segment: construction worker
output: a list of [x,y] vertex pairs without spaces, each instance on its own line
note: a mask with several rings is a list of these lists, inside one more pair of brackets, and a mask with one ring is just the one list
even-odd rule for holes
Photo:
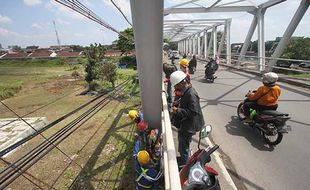
[[136,190],[143,190],[158,189],[155,187],[158,187],[161,182],[162,177],[157,170],[157,169],[152,166],[152,162],[149,153],[145,150],[140,150],[141,142],[141,141],[138,137],[137,139],[134,146],[134,154],[133,152],[135,171],[136,169],[137,174],[136,183],[137,183],[136,188]]
[[185,58],[184,58],[180,60],[179,64],[180,66],[180,70],[183,71],[186,75],[187,82],[190,83],[190,79],[189,68],[188,69],[189,65],[189,61]]
[[205,124],[200,104],[198,94],[191,84],[187,82],[186,78],[186,74],[180,71],[176,71],[171,74],[171,83],[173,87],[177,90],[181,92],[181,94],[178,106],[173,106],[171,111],[174,123],[173,123],[176,128],[178,128],[178,134],[179,148],[178,148],[181,158],[180,157],[179,167],[185,164],[189,156],[189,149],[192,137],[196,132],[200,131]]

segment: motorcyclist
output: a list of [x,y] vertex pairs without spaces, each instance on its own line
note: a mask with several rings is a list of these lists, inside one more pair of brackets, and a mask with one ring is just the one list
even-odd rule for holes
[[243,122],[251,122],[250,113],[250,108],[261,111],[264,110],[276,110],[278,106],[278,99],[281,93],[281,89],[276,83],[278,79],[278,75],[273,72],[269,72],[264,74],[262,78],[263,86],[260,86],[256,91],[247,93],[246,97],[249,99],[245,102],[243,107],[246,118]]
[[192,58],[189,62],[189,72],[190,74],[194,74],[195,70],[196,72],[197,62],[196,57],[194,54]]
[[209,76],[213,75],[218,68],[218,65],[216,61],[212,58],[210,58],[209,61],[205,67],[206,68],[205,71],[206,78],[210,78],[207,76]]

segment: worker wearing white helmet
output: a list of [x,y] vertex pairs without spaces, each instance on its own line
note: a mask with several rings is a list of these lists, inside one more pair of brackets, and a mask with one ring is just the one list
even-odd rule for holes
[[176,71],[171,74],[170,78],[172,86],[177,90],[181,92],[180,96],[180,100],[178,106],[173,106],[172,111],[173,123],[176,128],[178,128],[178,135],[179,147],[178,149],[181,157],[179,165],[184,165],[188,159],[189,153],[189,148],[193,135],[202,128],[205,124],[200,105],[198,93],[196,91],[188,81],[186,78],[188,76],[184,72],[180,71]]

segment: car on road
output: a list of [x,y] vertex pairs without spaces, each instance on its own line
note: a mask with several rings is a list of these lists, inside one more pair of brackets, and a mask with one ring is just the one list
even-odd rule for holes
[[299,64],[299,67],[306,68],[310,68],[310,62],[303,62]]

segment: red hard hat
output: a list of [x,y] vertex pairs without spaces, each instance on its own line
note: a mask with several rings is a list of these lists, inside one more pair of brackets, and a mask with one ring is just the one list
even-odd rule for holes
[[145,130],[148,126],[147,122],[143,120],[141,121],[137,124],[137,128],[141,131]]

